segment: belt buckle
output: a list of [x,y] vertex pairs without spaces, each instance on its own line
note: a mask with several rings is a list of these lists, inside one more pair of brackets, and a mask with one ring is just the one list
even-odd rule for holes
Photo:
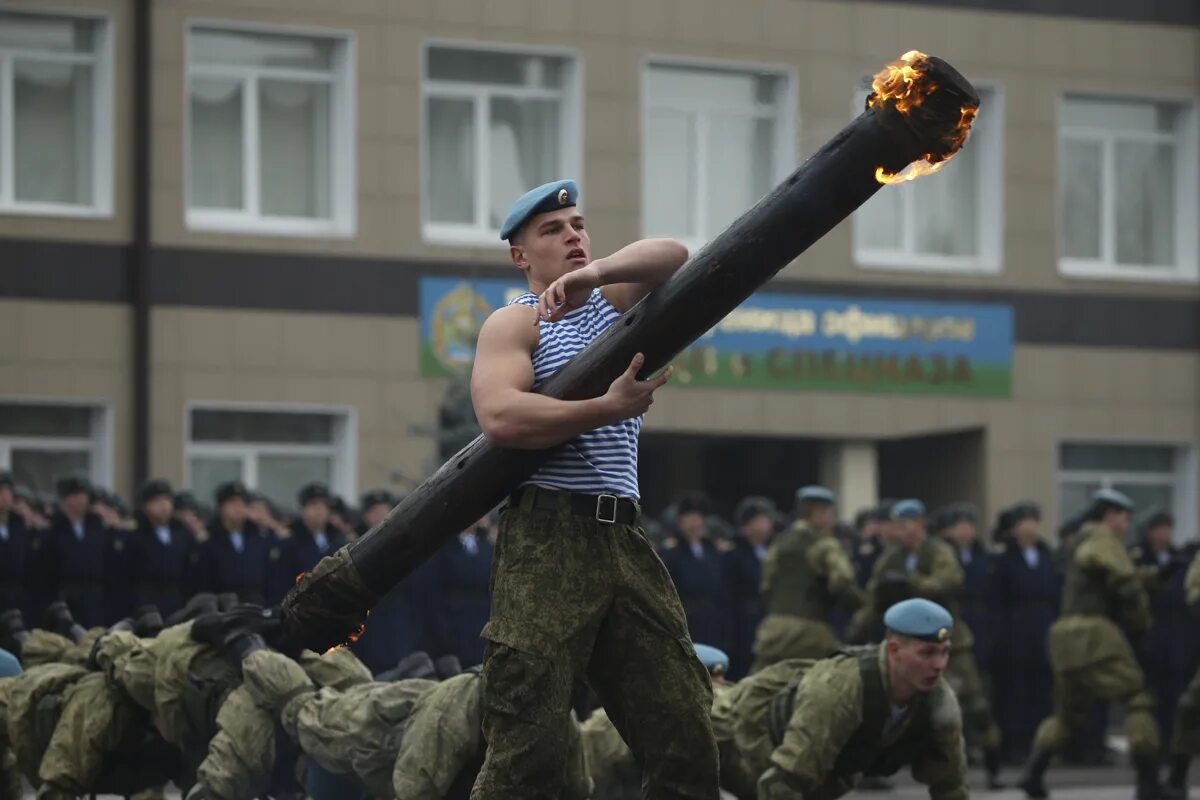
[[[614,524],[616,521],[618,506],[618,499],[615,495],[609,494],[599,494],[597,498],[595,517],[597,521],[607,524]],[[604,509],[605,501],[611,501],[611,513],[607,516],[604,515]]]

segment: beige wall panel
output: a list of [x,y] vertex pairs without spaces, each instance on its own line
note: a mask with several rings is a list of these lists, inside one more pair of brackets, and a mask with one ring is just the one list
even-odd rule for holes
[[119,305],[0,299],[0,318],[6,319],[5,327],[10,333],[4,359],[0,361],[0,394],[6,397],[26,397],[42,399],[75,399],[95,401],[109,407],[112,421],[112,449],[111,470],[113,488],[129,497],[131,422],[131,385],[130,358],[132,319],[128,309]]
[[[854,267],[849,224],[840,226],[784,273],[796,277],[869,283],[1013,287],[1045,290],[1200,296],[1198,287],[1064,279],[1057,272],[1055,175],[1057,154],[1056,105],[1064,89],[1107,89],[1194,94],[1199,86],[1196,32],[1172,27],[879,3],[847,3],[818,0],[688,0],[620,0],[613,2],[529,0],[378,3],[362,0],[333,11],[311,4],[287,4],[286,23],[352,30],[358,41],[359,182],[356,235],[347,239],[309,239],[186,231],[182,224],[182,185],[163,159],[182,164],[182,154],[167,153],[182,141],[179,123],[167,132],[174,142],[155,150],[162,177],[155,182],[156,237],[166,244],[505,263],[504,247],[454,247],[421,241],[419,195],[420,41],[432,38],[557,45],[580,52],[584,67],[585,161],[581,177],[597,253],[608,253],[640,234],[640,68],[648,54],[778,63],[795,69],[800,78],[798,148],[802,158],[821,145],[850,119],[855,81],[913,45],[944,56],[982,83],[997,82],[1005,93],[1007,172],[1005,199],[1004,267],[999,275],[947,275]],[[190,17],[278,21],[284,5],[192,1],[160,12],[163,33]],[[182,96],[180,32],[160,48],[163,81],[174,83],[161,94]],[[1129,55],[1121,61],[1138,66],[1112,74],[1113,49],[1095,43],[1108,42]],[[181,101],[155,112],[179,115]],[[611,209],[622,209],[620,218],[598,216]]]

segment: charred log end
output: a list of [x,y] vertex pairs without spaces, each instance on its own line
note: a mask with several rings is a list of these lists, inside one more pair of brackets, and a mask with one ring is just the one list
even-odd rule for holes
[[[980,94],[965,77],[944,60],[931,56],[923,56],[914,63],[921,71],[916,92],[921,98],[914,104],[910,97],[886,96],[880,99],[877,92],[873,92],[867,102],[879,121],[897,140],[902,150],[917,154],[907,161],[923,158],[934,164],[949,158],[961,148],[980,104]],[[900,168],[907,162],[883,166]]]
[[368,611],[382,598],[365,584],[354,565],[347,548],[343,548],[321,560],[311,572],[304,574],[286,595],[281,605],[284,634],[288,642],[319,653],[352,640],[365,623]]

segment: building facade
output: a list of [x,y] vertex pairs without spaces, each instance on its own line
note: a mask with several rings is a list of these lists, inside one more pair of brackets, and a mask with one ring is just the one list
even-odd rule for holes
[[[1111,484],[1180,516],[1180,537],[1196,536],[1200,488],[1200,306],[1197,103],[1200,92],[1200,22],[1193,4],[1080,3],[1084,15],[1023,13],[995,3],[780,0],[278,0],[2,0],[0,25],[0,464],[42,490],[61,472],[80,470],[128,495],[142,471],[204,491],[238,475],[286,506],[299,483],[320,477],[348,496],[374,486],[410,489],[439,463],[438,414],[454,366],[469,359],[469,330],[499,285],[521,283],[496,232],[506,206],[524,189],[562,175],[578,179],[595,256],[647,235],[671,235],[700,248],[860,112],[871,73],[912,47],[947,59],[981,88],[983,105],[968,147],[943,173],[882,191],[764,287],[762,309],[680,358],[680,377],[662,391],[646,426],[641,482],[651,511],[684,489],[705,488],[726,508],[747,492],[788,499],[792,487],[819,479],[840,490],[848,507],[895,495],[974,500],[990,512],[1022,498],[1039,501],[1054,520],[1075,512],[1094,487]],[[961,355],[968,370],[981,358],[1005,377],[976,390],[933,375],[959,363],[952,347],[944,364],[881,339],[848,364],[845,341],[871,338],[870,321],[920,318],[968,324]],[[139,168],[139,129],[151,146]]]

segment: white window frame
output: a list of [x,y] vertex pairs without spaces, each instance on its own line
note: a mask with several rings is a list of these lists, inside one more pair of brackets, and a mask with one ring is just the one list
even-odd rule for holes
[[[1062,487],[1065,482],[1095,482],[1106,488],[1118,483],[1138,485],[1162,485],[1166,476],[1170,475],[1174,501],[1170,511],[1175,517],[1176,543],[1190,541],[1179,537],[1185,535],[1196,535],[1197,521],[1200,517],[1200,469],[1196,444],[1174,440],[1138,439],[1113,439],[1081,437],[1056,440],[1054,452],[1055,466],[1055,491],[1054,500],[1056,507],[1061,504]],[[1122,471],[1063,469],[1062,464],[1062,452],[1065,445],[1085,445],[1123,447],[1153,446],[1173,448],[1174,462],[1170,473],[1139,471]],[[1062,520],[1065,509],[1058,507],[1057,517]]]
[[[184,42],[185,74],[183,91],[184,197],[186,225],[191,230],[303,237],[351,238],[356,233],[356,149],[357,39],[353,30],[278,25],[206,18],[186,21]],[[260,213],[259,121],[258,82],[263,79],[297,80],[330,84],[330,218],[288,217]],[[191,80],[192,76],[242,79],[243,210],[191,208]],[[323,70],[192,63],[190,51],[192,31],[198,27],[244,33],[300,36],[334,41],[332,76]]]
[[[242,481],[252,488],[258,488],[258,456],[266,455],[330,456],[332,466],[330,487],[333,492],[347,498],[356,496],[357,476],[357,414],[355,406],[313,404],[261,403],[198,400],[186,402],[184,410],[184,443],[183,472],[185,485],[191,486],[191,460],[193,456],[241,459]],[[332,417],[334,442],[330,444],[292,444],[273,442],[194,442],[192,436],[192,415],[194,411],[209,411],[324,414]],[[271,498],[278,502],[288,503],[291,498]]]
[[[0,11],[22,13],[34,16],[58,16],[96,23],[95,55],[0,48],[0,124],[6,127],[0,135],[0,214],[51,216],[77,218],[108,218],[113,216],[114,150],[113,120],[114,116],[114,32],[110,14],[84,9],[46,9],[0,4]],[[12,131],[15,111],[13,57],[29,58],[47,62],[70,64],[91,64],[93,68],[92,119],[93,124],[92,159],[92,202],[88,204],[17,200],[15,182],[15,149]]]
[[[1156,282],[1200,283],[1200,260],[1198,242],[1200,219],[1200,138],[1198,134],[1198,110],[1195,98],[1168,94],[1140,94],[1079,90],[1060,93],[1056,106],[1056,159],[1060,159],[1065,135],[1101,143],[1104,168],[1101,180],[1101,257],[1097,259],[1071,258],[1056,254],[1060,273],[1069,277]],[[1174,224],[1176,263],[1169,266],[1120,264],[1115,261],[1116,234],[1115,213],[1115,144],[1116,139],[1140,139],[1146,141],[1174,141],[1176,149],[1175,219]],[[1119,134],[1104,128],[1066,128],[1063,123],[1063,105],[1070,98],[1174,104],[1182,109],[1177,134],[1123,132]],[[1056,229],[1060,238],[1064,231],[1062,207],[1063,172],[1059,167],[1056,177]]]
[[[773,113],[763,103],[738,110],[744,114],[758,118],[774,118],[778,125],[769,173],[776,184],[797,168],[799,164],[798,116],[798,69],[792,65],[705,58],[692,58],[658,54],[645,54],[640,63],[641,118],[639,125],[639,171],[638,198],[642,198],[647,152],[645,146],[646,124],[652,105],[650,97],[650,72],[653,67],[703,69],[741,73],[768,73],[782,81],[779,106]],[[699,234],[695,236],[675,236],[694,253],[723,231],[704,231],[708,184],[705,165],[711,143],[708,135],[709,114],[698,114],[696,122],[698,129],[696,158],[692,165],[697,177],[697,200],[692,222]],[[690,104],[655,103],[653,107],[693,113],[701,110]],[[640,229],[644,236],[664,234],[647,230],[645,209],[640,209]],[[665,192],[677,191],[679,187],[664,187]]]
[[[499,230],[487,224],[490,193],[489,174],[484,166],[490,163],[488,100],[493,96],[557,99],[561,101],[560,124],[561,163],[557,174],[575,179],[583,187],[583,60],[577,51],[565,48],[520,44],[432,38],[422,40],[420,60],[420,108],[419,112],[421,229],[423,241],[430,244],[495,248],[500,245]],[[473,100],[474,109],[476,174],[475,178],[474,215],[479,224],[435,222],[428,219],[429,173],[428,101],[431,97]],[[564,60],[564,86],[560,89],[477,84],[457,81],[435,81],[426,76],[429,50],[439,48],[557,58]]]
[[0,435],[0,469],[11,469],[12,450],[22,448],[49,451],[71,451],[88,450],[91,456],[88,477],[96,486],[112,487],[113,474],[113,420],[112,405],[108,400],[96,398],[67,398],[38,395],[0,395],[0,413],[6,404],[82,407],[91,410],[90,435],[86,437],[48,436],[14,436]]
[[[920,252],[915,249],[914,210],[912,201],[903,202],[904,222],[903,228],[904,246],[896,250],[860,248],[858,244],[858,226],[862,224],[857,214],[853,216],[852,247],[854,264],[857,268],[938,274],[999,274],[1002,268],[1005,225],[1004,208],[1004,174],[1005,95],[1001,85],[996,82],[980,81],[975,84],[980,93],[988,95],[981,105],[980,114],[998,122],[990,124],[986,134],[978,134],[973,130],[965,146],[981,148],[976,201],[978,205],[976,237],[978,248],[974,256],[953,256]],[[853,118],[862,114],[869,91],[870,78],[866,78],[854,96]],[[912,181],[897,185],[881,186],[879,192],[898,191],[912,194]],[[916,181],[936,178],[931,176]]]

